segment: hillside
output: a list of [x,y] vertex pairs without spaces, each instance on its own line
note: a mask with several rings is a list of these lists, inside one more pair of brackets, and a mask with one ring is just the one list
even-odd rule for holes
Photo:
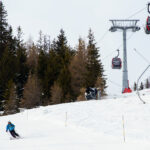
[[[0,117],[0,149],[3,150],[57,150],[100,150],[108,150],[112,149],[119,150],[149,150],[150,146],[149,142],[150,140],[150,90],[148,90],[143,92],[142,96],[147,103],[144,105],[140,102],[136,94],[121,95],[116,98],[109,98],[102,100],[98,101],[94,100],[83,102],[70,103],[66,104],[62,104],[22,111],[22,112],[17,114],[8,116]],[[24,139],[12,140],[9,139],[10,135],[5,132],[5,128],[8,121],[9,120],[16,125],[16,130]],[[125,133],[125,143],[123,136],[123,126],[122,117],[124,117]],[[65,120],[67,115],[67,121]]]

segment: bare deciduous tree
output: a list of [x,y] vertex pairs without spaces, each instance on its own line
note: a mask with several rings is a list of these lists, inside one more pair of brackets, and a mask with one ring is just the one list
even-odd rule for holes
[[85,97],[85,93],[86,89],[85,88],[81,88],[80,90],[80,94],[77,98],[77,101],[82,101],[86,100]]
[[23,98],[21,102],[21,106],[25,108],[32,108],[36,106],[39,106],[40,104],[41,94],[41,90],[39,82],[36,76],[34,75],[29,75],[28,80],[24,88]]
[[85,76],[83,75],[85,75],[87,70],[86,69],[86,48],[85,43],[80,37],[79,42],[77,48],[77,52],[75,56],[73,58],[70,65],[69,69],[71,73],[71,85],[73,92],[76,98],[80,93],[80,88],[84,87],[85,80]]
[[61,103],[62,95],[63,97],[62,90],[59,85],[55,82],[51,89],[51,98],[52,104],[57,104]]

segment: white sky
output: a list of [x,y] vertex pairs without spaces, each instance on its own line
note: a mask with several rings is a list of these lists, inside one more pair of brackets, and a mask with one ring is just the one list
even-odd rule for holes
[[[115,51],[122,43],[122,32],[116,32],[114,33],[108,32],[104,39],[102,41],[101,39],[106,31],[112,26],[108,19],[125,19],[132,15],[138,11],[145,7],[145,10],[130,19],[140,19],[140,22],[138,24],[142,29],[138,32],[134,33],[132,37],[127,41],[128,59],[128,75],[131,87],[135,81],[136,81],[142,72],[147,67],[148,63],[143,60],[133,49],[135,48],[145,57],[149,60],[150,54],[150,35],[145,35],[143,27],[145,26],[145,22],[148,15],[146,7],[147,0],[2,0],[8,13],[8,21],[12,26],[15,31],[19,24],[22,28],[24,33],[24,39],[27,40],[31,35],[35,42],[38,38],[38,34],[41,29],[44,34],[50,35],[52,39],[57,37],[61,28],[64,29],[69,43],[73,48],[77,43],[79,36],[86,38],[90,27],[93,30],[97,44],[100,48],[100,52],[103,65],[104,65],[105,73],[108,79],[107,83],[109,87],[108,86],[107,92],[112,94],[116,94],[122,91],[122,70],[111,70],[111,62],[112,58],[116,55]],[[122,45],[120,48],[120,56],[122,59]],[[128,38],[133,33],[128,32]],[[150,72],[148,71],[144,78],[146,78]]]

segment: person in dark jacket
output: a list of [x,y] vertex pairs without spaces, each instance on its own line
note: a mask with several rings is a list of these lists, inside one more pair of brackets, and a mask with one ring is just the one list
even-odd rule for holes
[[96,99],[97,93],[97,89],[95,88],[87,87],[85,93],[85,97],[87,100]]
[[15,125],[13,124],[9,121],[6,127],[6,132],[8,132],[9,131],[13,138],[14,137],[15,138],[20,137],[18,133],[15,132]]

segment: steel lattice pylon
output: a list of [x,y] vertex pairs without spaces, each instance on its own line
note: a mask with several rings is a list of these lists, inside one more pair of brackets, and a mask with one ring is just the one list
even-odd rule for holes
[[123,73],[122,86],[122,90],[123,94],[126,88],[127,90],[129,87],[128,80],[128,76],[127,61],[127,50],[126,35],[128,30],[131,30],[133,32],[139,31],[140,29],[141,28],[137,26],[137,22],[140,20],[109,20],[112,22],[112,26],[109,30],[109,31],[114,32],[118,31],[119,30],[123,31]]

